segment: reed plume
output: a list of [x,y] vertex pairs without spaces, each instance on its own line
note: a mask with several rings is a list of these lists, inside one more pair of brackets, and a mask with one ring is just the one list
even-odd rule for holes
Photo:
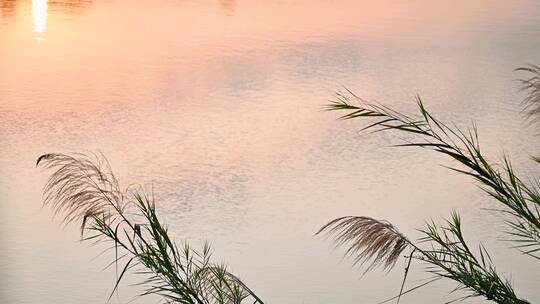
[[523,67],[516,69],[516,71],[526,72],[530,74],[529,78],[520,79],[521,86],[521,90],[525,92],[526,96],[523,101],[523,110],[526,115],[535,122],[540,121],[540,67],[535,65],[531,65]]
[[361,265],[368,264],[365,273],[380,266],[385,269],[389,269],[393,268],[402,253],[412,243],[403,235],[390,223],[363,216],[345,216],[333,220],[320,228],[316,235],[324,233],[332,238],[336,248],[347,244],[346,257],[351,257],[354,265],[360,263]]
[[50,206],[53,210],[55,215],[62,215],[62,221],[65,225],[74,221],[80,221],[82,234],[89,219],[97,218],[110,223],[123,214],[127,204],[123,193],[119,187],[118,181],[113,174],[109,164],[104,157],[94,155],[90,156],[81,154],[70,155],[62,154],[44,154],[37,159],[36,166],[42,166],[48,169],[55,169],[54,173],[50,176],[44,188],[44,204]]

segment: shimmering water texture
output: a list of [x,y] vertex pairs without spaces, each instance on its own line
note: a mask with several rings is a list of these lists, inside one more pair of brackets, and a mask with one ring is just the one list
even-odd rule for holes
[[[505,227],[500,216],[485,210],[497,206],[466,177],[448,172],[442,165],[452,165],[448,160],[426,151],[390,148],[399,140],[387,134],[360,133],[362,122],[336,120],[338,114],[320,110],[344,86],[368,100],[381,102],[405,112],[413,112],[415,94],[419,94],[431,111],[444,121],[466,128],[475,120],[484,152],[495,161],[507,152],[523,177],[538,172],[527,158],[540,148],[537,128],[526,124],[520,112],[516,67],[540,62],[540,1],[441,1],[289,0],[77,1],[48,0],[0,1],[0,303],[105,303],[115,281],[114,269],[102,270],[111,259],[107,255],[95,258],[103,248],[81,244],[76,226],[61,227],[48,208],[42,208],[41,190],[48,173],[34,168],[37,156],[49,152],[100,152],[106,155],[124,188],[136,182],[154,190],[158,209],[176,241],[212,242],[216,259],[224,262],[268,303],[377,303],[398,292],[404,265],[387,274],[374,272],[360,279],[362,271],[341,258],[342,251],[333,251],[329,241],[312,235],[328,220],[342,215],[364,215],[388,220],[413,239],[426,219],[448,217],[453,209],[461,213],[466,236],[473,242],[484,240],[501,272],[511,277],[520,296],[540,302],[538,268],[501,241]],[[403,298],[401,303],[443,303],[460,295],[447,293],[456,286],[442,281]],[[138,280],[131,275],[111,303],[126,303],[141,290],[128,284]],[[411,285],[426,277],[420,265],[413,265],[409,279]],[[138,299],[135,303],[154,303],[157,299]]]

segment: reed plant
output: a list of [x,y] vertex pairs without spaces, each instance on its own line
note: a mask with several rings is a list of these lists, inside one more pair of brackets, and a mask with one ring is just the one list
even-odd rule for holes
[[[364,216],[348,216],[335,219],[323,226],[316,234],[325,234],[331,237],[336,247],[346,246],[345,255],[352,258],[354,264],[365,265],[365,272],[378,268],[391,269],[402,256],[407,259],[404,277],[398,295],[390,299],[399,301],[402,295],[443,278],[458,282],[457,290],[465,290],[467,295],[456,300],[477,296],[499,303],[530,303],[517,295],[510,281],[498,274],[488,251],[482,244],[472,246],[465,241],[460,216],[456,211],[443,225],[430,221],[420,231],[422,238],[413,242],[390,223]],[[507,233],[514,248],[531,258],[531,264],[540,261],[540,182],[532,178],[523,179],[516,173],[508,156],[504,155],[501,166],[489,161],[481,150],[476,125],[464,130],[445,124],[428,111],[420,97],[416,96],[417,115],[407,115],[381,104],[368,102],[347,90],[345,94],[337,93],[335,101],[327,106],[327,110],[345,112],[341,119],[363,119],[369,121],[363,129],[378,132],[392,131],[409,135],[411,139],[396,145],[400,147],[411,147],[427,149],[447,156],[458,165],[448,169],[471,177],[487,195],[491,196],[499,205],[493,209],[506,215]],[[535,65],[517,70],[529,72],[532,76],[521,81],[527,94],[524,103],[524,111],[528,118],[536,119],[540,118],[540,69]],[[430,280],[407,290],[403,288],[413,259],[428,265],[428,272],[434,275]]]
[[166,303],[214,304],[264,303],[239,278],[228,271],[225,265],[212,262],[210,245],[206,244],[198,251],[186,243],[179,246],[170,238],[167,228],[162,224],[156,212],[154,198],[147,195],[138,187],[122,190],[107,161],[103,156],[75,154],[45,154],[38,158],[37,165],[54,170],[44,188],[44,203],[52,208],[57,216],[61,217],[63,223],[79,222],[82,239],[94,243],[110,243],[116,258],[109,264],[116,268],[117,278],[116,283],[109,297],[109,301],[128,271],[144,276],[140,283],[144,288],[142,295],[156,294],[162,296]]

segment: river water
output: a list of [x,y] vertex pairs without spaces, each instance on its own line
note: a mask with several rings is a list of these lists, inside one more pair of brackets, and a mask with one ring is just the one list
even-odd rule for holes
[[[540,64],[540,1],[438,1],[296,0],[252,1],[230,0],[124,1],[2,0],[0,4],[0,298],[2,303],[105,303],[114,284],[114,270],[102,270],[111,256],[96,257],[102,249],[79,243],[77,226],[62,227],[49,209],[42,206],[41,191],[48,173],[35,168],[36,157],[47,152],[101,152],[107,157],[123,186],[137,183],[153,189],[158,210],[177,242],[212,242],[216,260],[224,262],[267,303],[377,303],[396,294],[404,269],[400,262],[393,272],[362,274],[323,238],[312,236],[322,224],[340,215],[365,215],[389,220],[414,239],[426,219],[444,220],[454,209],[462,214],[466,235],[472,244],[481,239],[491,251],[500,272],[512,280],[519,295],[534,302],[540,300],[539,264],[508,247],[502,215],[485,209],[499,207],[466,177],[451,172],[440,165],[452,165],[451,161],[427,151],[392,148],[400,136],[360,133],[363,121],[338,121],[338,113],[320,111],[344,86],[362,97],[411,113],[415,110],[414,98],[417,93],[438,117],[464,128],[476,122],[484,151],[495,162],[508,152],[522,176],[532,176],[539,171],[528,158],[539,151],[538,125],[526,123],[520,112],[521,93],[516,79],[525,75],[512,70],[529,63]],[[442,303],[464,295],[450,292],[456,285],[440,281],[403,298],[401,303]],[[141,290],[124,283],[112,303],[127,303]],[[414,265],[408,287],[428,277],[422,265]],[[158,300],[139,298],[134,303],[154,303]]]

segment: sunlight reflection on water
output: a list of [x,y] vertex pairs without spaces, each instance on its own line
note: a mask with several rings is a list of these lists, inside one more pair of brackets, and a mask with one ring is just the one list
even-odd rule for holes
[[38,33],[36,40],[43,41],[45,40],[44,35],[47,25],[47,6],[48,0],[32,0],[32,12],[33,32]]

